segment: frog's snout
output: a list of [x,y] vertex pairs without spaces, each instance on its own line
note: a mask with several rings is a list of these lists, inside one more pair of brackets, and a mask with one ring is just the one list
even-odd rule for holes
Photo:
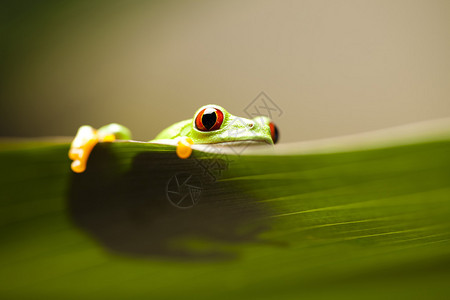
[[259,126],[263,127],[267,126],[268,127],[268,131],[274,144],[275,144],[278,142],[279,138],[279,132],[278,127],[274,124],[275,123],[268,118],[269,117],[263,116],[258,116],[260,117],[255,117],[252,121],[257,123]]

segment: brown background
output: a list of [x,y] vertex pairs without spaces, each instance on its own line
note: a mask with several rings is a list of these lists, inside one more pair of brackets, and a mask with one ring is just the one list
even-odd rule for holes
[[283,143],[360,132],[424,120],[450,116],[450,1],[177,1],[168,3],[151,1],[127,2],[105,1],[94,4],[89,1],[63,2],[44,1],[40,4],[8,6],[3,11],[0,99],[1,107],[0,136],[30,136],[73,135],[78,126],[85,124],[99,126],[111,122],[118,122],[130,127],[136,139],[149,140],[165,127],[177,121],[190,118],[199,106],[210,103],[220,104],[235,115],[245,116],[244,109],[261,91],[265,91],[284,112],[275,120],[281,130]]

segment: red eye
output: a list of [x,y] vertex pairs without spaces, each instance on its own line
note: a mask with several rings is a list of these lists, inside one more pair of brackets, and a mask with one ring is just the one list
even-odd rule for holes
[[219,129],[222,124],[224,117],[222,111],[213,107],[207,107],[199,112],[195,120],[195,124],[197,129],[201,131],[211,131]]
[[272,122],[270,122],[269,125],[270,126],[271,136],[274,143],[275,144],[277,143],[279,138],[279,134],[277,126]]

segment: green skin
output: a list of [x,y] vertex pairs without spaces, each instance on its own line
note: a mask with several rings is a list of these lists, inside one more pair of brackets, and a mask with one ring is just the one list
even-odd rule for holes
[[[274,144],[271,135],[269,123],[269,118],[263,116],[252,119],[248,119],[235,116],[229,113],[223,108],[217,105],[206,105],[197,110],[197,111],[192,119],[179,122],[165,129],[157,135],[155,139],[149,142],[159,142],[163,140],[171,140],[182,137],[190,137],[195,144],[244,143]],[[201,131],[196,128],[195,123],[195,119],[198,113],[203,109],[210,106],[222,110],[224,117],[223,122],[219,129],[212,131]],[[99,128],[99,134],[114,134],[119,139],[131,139],[131,132],[125,127],[118,124],[110,124]]]

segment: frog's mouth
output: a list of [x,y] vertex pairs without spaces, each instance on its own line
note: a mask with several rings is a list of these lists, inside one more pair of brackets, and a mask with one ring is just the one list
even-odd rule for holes
[[207,152],[217,153],[224,154],[237,154],[241,153],[245,150],[250,148],[255,150],[268,147],[273,145],[266,140],[263,139],[259,140],[249,140],[229,141],[214,143],[203,144],[199,144],[193,145],[193,148],[199,150]]
[[232,141],[228,141],[215,143],[209,144],[212,145],[218,146],[235,147],[243,146],[256,145],[273,145],[266,140],[262,139],[260,140],[244,140]]
[[[258,140],[244,140],[226,141],[214,143],[194,143],[193,145],[194,147],[199,146],[203,147],[207,146],[228,147],[241,147],[245,146],[246,147],[250,145],[258,146],[265,145],[273,145],[273,144],[266,140],[262,139]],[[175,140],[171,139],[163,139],[159,140],[156,140],[148,142],[151,143],[169,145],[177,146],[178,144]],[[138,141],[133,141],[136,142],[140,142]]]

